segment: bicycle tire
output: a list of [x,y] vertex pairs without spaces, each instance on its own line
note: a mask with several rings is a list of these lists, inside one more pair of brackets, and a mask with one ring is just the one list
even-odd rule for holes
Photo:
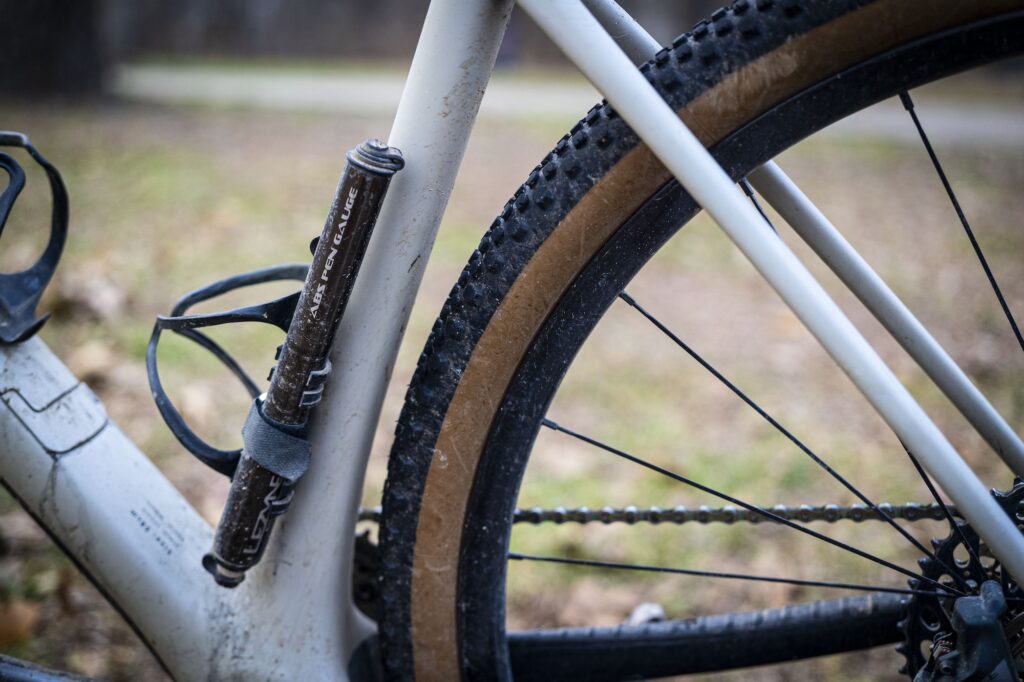
[[[598,105],[566,135],[521,186],[489,229],[448,297],[419,361],[396,432],[385,485],[381,539],[382,618],[380,636],[385,673],[389,679],[506,679],[511,676],[502,598],[511,514],[530,448],[551,397],[578,347],[631,277],[699,208],[609,106]],[[1022,3],[1001,1],[936,5],[922,1],[818,2],[740,0],[680,37],[640,69],[734,178],[739,178],[814,131],[897,92],[1022,50]]]

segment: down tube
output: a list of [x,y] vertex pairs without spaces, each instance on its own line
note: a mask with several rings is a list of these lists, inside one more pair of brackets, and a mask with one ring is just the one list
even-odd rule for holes
[[792,252],[763,225],[762,219],[718,164],[581,3],[568,0],[518,0],[520,4],[589,79],[695,199],[705,209],[793,311],[946,492],[964,516],[1014,576],[1024,576],[1024,539],[976,476],[900,382]]
[[[353,534],[365,468],[396,354],[513,5],[512,0],[434,0],[430,6],[388,142],[402,151],[407,165],[393,180],[331,353],[333,372],[314,420],[312,464],[288,514],[283,517],[264,560],[241,586],[247,589],[251,613],[274,613],[276,622],[251,624],[267,631],[249,634],[252,642],[277,641],[283,650],[335,651],[339,663],[346,663],[354,648],[373,632],[372,624],[352,607],[351,582]],[[305,679],[326,679],[326,671],[307,667]],[[290,670],[300,680],[297,668]]]

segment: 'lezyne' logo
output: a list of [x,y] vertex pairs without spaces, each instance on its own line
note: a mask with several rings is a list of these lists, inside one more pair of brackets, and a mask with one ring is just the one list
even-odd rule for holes
[[284,480],[275,474],[270,481],[270,489],[263,499],[263,505],[258,515],[247,543],[242,547],[242,553],[250,555],[260,553],[264,538],[269,528],[272,517],[271,511],[284,484]]
[[359,191],[353,187],[349,192],[341,218],[337,225],[336,232],[332,240],[329,253],[319,277],[320,282],[313,297],[314,304],[310,309],[311,316],[316,319],[332,266],[335,258],[354,204]]

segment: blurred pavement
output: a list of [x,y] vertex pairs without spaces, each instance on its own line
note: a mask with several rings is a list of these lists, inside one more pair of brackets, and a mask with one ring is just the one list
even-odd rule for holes
[[[397,72],[353,72],[217,66],[135,65],[120,67],[115,74],[112,92],[125,98],[151,102],[372,116],[392,116],[402,93],[404,74]],[[551,122],[566,121],[566,127],[584,114],[599,98],[596,90],[583,80],[562,76],[551,79],[504,74],[497,71],[482,102],[481,116],[486,119],[512,119]],[[937,143],[954,145],[961,143],[973,146],[1024,147],[1024,109],[1011,103],[948,102],[922,99],[918,103],[919,113],[931,138]],[[891,99],[830,127],[825,134],[855,137],[871,137],[899,143],[916,143],[917,134],[908,116],[897,101]]]

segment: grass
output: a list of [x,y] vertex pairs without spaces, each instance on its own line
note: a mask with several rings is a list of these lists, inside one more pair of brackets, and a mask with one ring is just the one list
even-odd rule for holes
[[[64,173],[72,198],[71,234],[65,259],[43,306],[56,312],[42,336],[102,397],[112,417],[168,474],[202,513],[213,521],[222,505],[225,482],[187,457],[162,424],[148,394],[142,363],[154,315],[167,312],[178,295],[227,275],[279,262],[305,260],[309,238],[319,231],[345,148],[384,131],[368,120],[293,113],[153,107],[110,102],[96,105],[0,105],[1,127],[24,130]],[[879,501],[927,500],[925,492],[909,473],[895,439],[715,226],[702,216],[675,237],[630,286],[629,292],[820,454]],[[573,363],[550,412],[554,420],[759,504],[850,503],[852,496],[814,471],[796,449],[626,306],[616,303]],[[908,301],[1015,425],[1024,419],[1024,364],[920,152],[875,141],[822,138],[786,154],[779,162]],[[158,666],[111,609],[26,520],[7,495],[0,495],[0,529],[14,550],[0,559],[0,604],[38,604],[42,616],[25,639],[0,645],[0,651],[111,679],[162,679]],[[543,122],[483,123],[475,132],[398,359],[371,459],[365,502],[378,504],[391,432],[405,388],[428,330],[460,268],[507,197],[563,132]],[[512,546],[519,551],[816,578],[826,569],[833,580],[901,582],[878,568],[809,542],[780,527],[693,526],[516,528]],[[619,624],[641,600],[657,602],[674,618],[822,597],[822,592],[776,586],[762,588],[517,564],[509,571],[511,625]],[[717,501],[553,433],[542,432],[524,482],[521,506],[718,505]],[[1016,275],[1024,234],[1019,230],[1024,166],[1013,149],[974,149],[953,145],[939,150],[1016,311],[1024,311],[1024,280]],[[201,432],[222,447],[235,447],[247,400],[241,388],[209,358],[173,338],[160,353],[161,371],[175,399]],[[783,229],[783,236],[823,280],[929,411],[993,486],[1008,483],[982,444],[883,332]],[[885,679],[897,667],[891,650],[807,664],[792,670],[763,670],[722,679]],[[36,173],[0,245],[0,266],[11,269],[32,261],[49,210]],[[271,329],[239,329],[218,334],[258,379],[263,377],[281,335]],[[840,538],[910,565],[916,557],[873,524],[832,526]],[[923,539],[943,532],[939,524],[914,526]]]

